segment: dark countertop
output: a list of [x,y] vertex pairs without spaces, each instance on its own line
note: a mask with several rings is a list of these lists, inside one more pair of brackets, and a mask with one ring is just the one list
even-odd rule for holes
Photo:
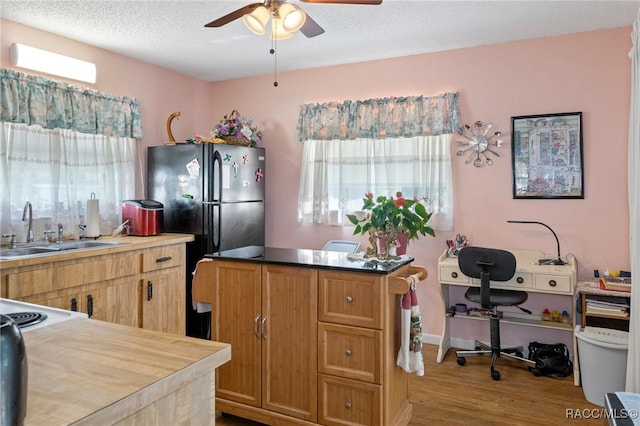
[[262,263],[319,268],[326,269],[383,274],[391,273],[403,265],[411,263],[414,259],[410,256],[403,256],[398,260],[381,263],[377,261],[368,259],[356,260],[347,259],[348,253],[317,250],[268,247],[256,246],[247,246],[204,256],[208,258],[217,259],[251,261]]

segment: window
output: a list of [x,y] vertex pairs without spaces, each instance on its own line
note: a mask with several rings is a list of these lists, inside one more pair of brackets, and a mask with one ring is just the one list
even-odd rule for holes
[[121,217],[120,204],[123,199],[133,198],[135,189],[135,167],[136,139],[79,133],[71,130],[51,129],[14,123],[4,123],[0,137],[0,173],[4,179],[0,192],[0,200],[2,211],[2,234],[16,233],[18,243],[26,240],[26,223],[22,221],[23,209],[28,200],[32,205],[36,240],[42,239],[42,230],[56,229],[57,223],[62,223],[67,237],[77,238],[81,233],[79,226],[84,224],[85,202],[94,194],[100,201],[100,234],[110,234],[112,227],[118,225]]
[[361,210],[363,196],[369,192],[378,195],[394,196],[399,191],[407,198],[418,198],[424,202],[428,210],[433,211],[433,226],[437,229],[452,229],[451,160],[449,144],[451,135],[404,138],[337,140],[323,141],[309,140],[305,142],[301,171],[298,210],[298,218],[300,222],[342,225],[349,223],[345,215]]

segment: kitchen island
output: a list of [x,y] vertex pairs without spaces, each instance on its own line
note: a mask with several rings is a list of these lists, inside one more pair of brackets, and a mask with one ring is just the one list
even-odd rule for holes
[[211,339],[230,343],[234,349],[234,359],[219,369],[216,390],[216,410],[269,424],[406,425],[412,416],[412,407],[408,398],[408,375],[395,364],[400,344],[400,296],[409,290],[410,279],[425,279],[427,274],[423,268],[411,266],[413,258],[406,256],[393,262],[380,263],[369,259],[355,259],[346,253],[296,249],[251,246],[227,251],[208,256],[198,263],[193,286],[194,301],[212,304]]
[[95,320],[79,318],[61,322],[23,333],[28,363],[28,392],[25,425],[215,425],[215,400],[214,395],[215,369],[231,359],[231,347],[227,344],[179,336]]

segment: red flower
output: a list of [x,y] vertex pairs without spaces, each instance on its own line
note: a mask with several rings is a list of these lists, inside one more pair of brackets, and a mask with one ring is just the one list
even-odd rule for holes
[[405,198],[401,197],[394,200],[393,201],[395,205],[395,206],[399,207],[403,207],[404,206],[406,202]]
[[366,193],[365,196],[367,199],[372,200],[374,196],[373,195],[372,193]]

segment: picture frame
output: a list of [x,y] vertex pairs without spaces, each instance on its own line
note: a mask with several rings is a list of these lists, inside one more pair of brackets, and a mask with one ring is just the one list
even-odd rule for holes
[[561,113],[511,117],[511,132],[513,191],[513,199],[584,199],[584,193],[582,112]]

